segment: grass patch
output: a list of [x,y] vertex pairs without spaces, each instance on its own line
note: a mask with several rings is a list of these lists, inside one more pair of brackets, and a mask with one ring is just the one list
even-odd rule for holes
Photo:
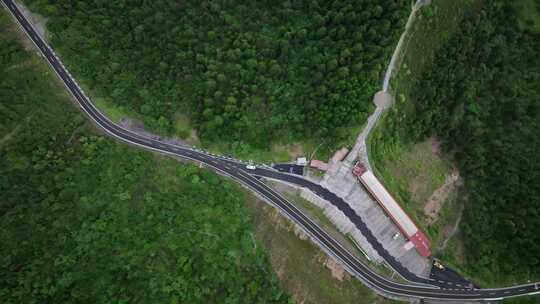
[[396,141],[387,142],[382,139],[384,133],[380,127],[372,133],[372,138],[377,141],[377,147],[370,146],[370,158],[373,162],[373,169],[377,175],[388,189],[395,197],[406,212],[428,235],[434,244],[443,237],[442,233],[446,225],[451,225],[458,215],[458,205],[456,201],[456,194],[451,191],[445,199],[441,200],[442,206],[438,214],[438,218],[433,224],[429,221],[424,210],[425,204],[435,191],[441,188],[453,170],[451,161],[440,156],[432,151],[432,144],[430,140],[413,144],[406,144]]
[[197,134],[197,132],[193,125],[192,125],[190,117],[186,114],[181,112],[177,112],[174,116],[173,128],[174,130],[174,135],[178,136],[189,144],[195,146],[201,146],[201,144]]
[[[383,265],[374,263],[368,260],[364,255],[357,247],[351,239],[349,235],[345,235],[336,228],[336,227],[324,213],[324,210],[298,195],[286,192],[281,192],[285,197],[299,209],[301,210],[320,226],[326,230],[334,239],[338,240],[341,245],[347,249],[357,258],[368,265],[373,270],[387,277],[392,277],[396,274],[391,270]],[[274,182],[270,182],[270,184],[278,184]],[[397,279],[402,279],[398,276],[396,276]]]
[[418,208],[422,208],[423,204],[435,190],[441,186],[445,180],[445,176],[449,174],[451,170],[451,163],[432,152],[430,140],[410,145],[401,145],[399,144],[388,146],[389,151],[385,151],[386,158],[384,160],[384,166],[394,178],[408,185],[408,189],[411,194],[411,201],[418,203],[410,207]]
[[242,142],[234,142],[232,143],[223,141],[211,142],[203,142],[202,146],[212,152],[224,155],[230,155],[238,159],[251,160],[258,162],[272,162],[277,163],[294,161],[299,156],[305,156],[307,157],[312,155],[316,158],[321,159],[328,159],[333,152],[331,147],[324,143],[320,143],[310,139],[286,143],[282,142],[275,142],[267,149],[256,148]]
[[449,193],[449,195],[446,199],[439,213],[439,219],[427,228],[428,234],[432,235],[432,243],[438,246],[433,248],[434,255],[437,256],[446,250],[440,247],[445,240],[449,241],[456,237],[453,233],[453,230],[459,218],[462,214],[463,208],[463,201],[461,197],[460,199],[461,187]]
[[[113,122],[118,123],[121,119],[131,117],[137,117],[136,113],[124,107],[115,105],[102,97],[92,97],[92,101],[101,112],[108,118]],[[84,90],[87,92],[89,90]]]
[[100,111],[105,114],[108,118],[114,122],[119,122],[122,118],[126,117],[124,110],[105,101],[104,98],[95,98],[94,97],[93,102]]

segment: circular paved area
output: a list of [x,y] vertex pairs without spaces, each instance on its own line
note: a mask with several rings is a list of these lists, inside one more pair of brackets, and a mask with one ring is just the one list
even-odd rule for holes
[[392,95],[387,92],[383,91],[380,91],[376,93],[373,100],[374,104],[378,107],[382,107],[384,109],[388,108],[392,105],[393,99]]

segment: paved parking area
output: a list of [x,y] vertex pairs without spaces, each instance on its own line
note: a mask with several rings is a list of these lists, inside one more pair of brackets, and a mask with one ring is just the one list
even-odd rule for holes
[[293,164],[275,164],[274,163],[273,168],[281,172],[290,173],[292,174],[303,175],[304,171],[304,166]]
[[[388,217],[384,211],[359,182],[356,177],[352,175],[352,167],[348,162],[344,161],[339,163],[326,173],[320,184],[343,199],[349,205],[368,227],[371,232],[384,249],[386,249],[389,255],[393,257],[406,269],[420,277],[428,278],[431,264],[430,259],[422,257],[414,248],[408,250],[404,248],[408,240],[401,234],[393,221]],[[372,251],[369,244],[363,243],[361,239],[356,239],[359,243],[369,255]],[[373,259],[378,259],[374,255]]]

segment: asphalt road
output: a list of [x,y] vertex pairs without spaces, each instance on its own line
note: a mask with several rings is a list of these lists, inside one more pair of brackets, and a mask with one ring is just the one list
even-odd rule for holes
[[464,278],[458,273],[452,269],[446,266],[442,270],[435,266],[433,266],[430,276],[431,279],[442,280],[449,282],[453,282],[457,287],[466,286],[470,286],[476,288],[481,288],[473,283],[473,282],[468,280]]
[[[286,167],[278,167],[274,164],[273,168],[278,169],[279,172],[261,167],[254,170],[250,171],[252,175],[278,180],[306,188],[327,201],[336,207],[347,216],[355,226],[366,238],[371,245],[384,260],[397,272],[404,278],[409,281],[417,283],[434,285],[443,288],[466,288],[469,284],[465,284],[463,279],[456,273],[452,276],[440,276],[434,275],[427,279],[419,277],[407,269],[393,256],[386,250],[373,234],[367,225],[357,213],[341,198],[319,184],[310,181],[299,175],[291,174]],[[232,160],[224,160],[232,165],[243,169],[243,164],[236,163]],[[281,168],[286,168],[283,170],[279,170]]]
[[300,175],[302,176],[304,172],[304,166],[294,164],[290,164],[285,163],[281,164],[275,164],[271,167],[281,172],[291,173],[292,174]]
[[[272,177],[273,174],[280,174],[279,179],[292,177],[281,173],[264,169],[248,170],[240,164],[232,160],[187,147],[179,146],[170,144],[136,134],[117,125],[99,112],[56,56],[53,51],[41,38],[11,0],[2,0],[2,2],[36,46],[76,100],[81,108],[97,126],[101,128],[109,135],[128,144],[201,163],[214,170],[235,180],[259,195],[282,212],[286,216],[304,229],[321,248],[338,260],[358,278],[371,288],[393,296],[427,299],[454,300],[496,300],[516,296],[525,295],[540,294],[540,282],[496,289],[470,289],[443,287],[436,286],[438,282],[428,281],[434,285],[410,283],[406,284],[393,282],[375,273],[345,249],[325,231],[275,191],[259,180],[258,176]],[[326,199],[334,199],[332,195],[339,200],[333,193],[324,191],[323,187],[311,189]],[[309,184],[305,179],[293,181],[307,187],[312,187],[317,184]],[[349,212],[349,208],[346,204],[338,208]]]

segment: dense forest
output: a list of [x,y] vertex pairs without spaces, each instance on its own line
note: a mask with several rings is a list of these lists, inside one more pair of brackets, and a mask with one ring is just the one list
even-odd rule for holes
[[163,133],[174,133],[174,114],[180,112],[190,114],[203,141],[222,140],[230,142],[243,142],[255,147],[265,147],[274,139],[296,140],[305,135],[339,139],[347,136],[346,127],[362,124],[370,112],[371,102],[391,52],[402,29],[411,4],[411,0],[390,0],[230,1],[110,1],[26,0],[31,9],[49,17],[48,28],[52,34],[52,44],[62,54],[70,69],[90,87],[94,93],[143,115],[147,126]]
[[4,303],[289,303],[289,297],[282,293],[265,254],[253,237],[251,224],[244,203],[244,194],[233,184],[208,171],[133,149],[95,134],[80,113],[70,104],[62,86],[53,80],[54,75],[36,55],[24,50],[16,39],[16,33],[5,12],[0,11],[0,166],[0,299]]
[[465,17],[458,30],[438,51],[433,63],[416,80],[405,104],[398,103],[396,110],[390,111],[385,122],[386,134],[379,140],[417,142],[434,135],[443,140],[445,150],[454,155],[465,183],[468,194],[462,223],[468,264],[471,273],[480,274],[492,282],[508,274],[520,279],[540,278],[540,207],[540,66],[540,35],[532,29],[520,25],[518,12],[511,0],[482,1],[481,8]]

